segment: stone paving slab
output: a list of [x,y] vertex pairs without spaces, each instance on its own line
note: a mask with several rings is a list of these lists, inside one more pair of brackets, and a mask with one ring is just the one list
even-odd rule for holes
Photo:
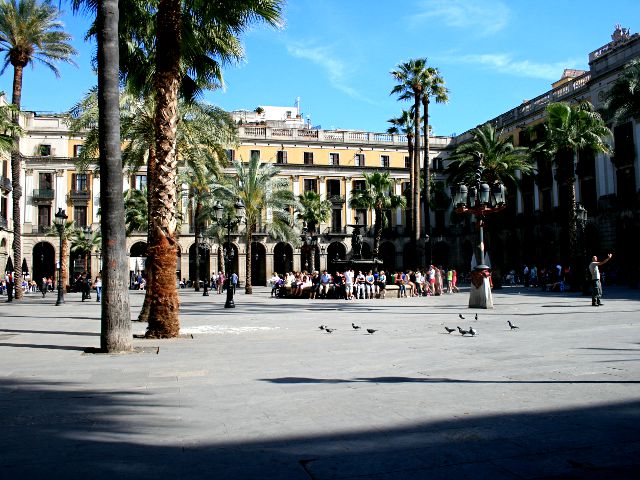
[[[640,467],[640,291],[610,286],[603,307],[591,308],[590,298],[568,293],[543,293],[530,289],[507,288],[494,292],[495,310],[468,310],[468,293],[422,298],[347,301],[327,300],[272,299],[267,288],[256,288],[254,295],[236,294],[236,309],[223,309],[225,296],[181,290],[181,338],[169,340],[133,339],[141,353],[122,355],[90,355],[84,349],[99,346],[100,306],[96,301],[81,302],[76,294],[67,295],[67,304],[55,307],[55,296],[30,296],[24,302],[0,303],[0,470],[3,478],[191,478],[260,479],[586,478],[636,478]],[[447,334],[443,326],[477,329],[476,337]],[[136,318],[144,292],[131,292],[132,318]],[[133,322],[133,334],[143,334],[145,325]],[[318,329],[321,323],[337,329],[331,335]],[[507,319],[521,328],[511,331]],[[355,331],[351,322],[364,327]],[[378,329],[372,336],[365,328]]]

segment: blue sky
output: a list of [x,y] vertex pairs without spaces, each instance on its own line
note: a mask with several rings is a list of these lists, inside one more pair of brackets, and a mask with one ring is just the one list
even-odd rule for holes
[[[407,0],[400,2],[376,0],[289,0],[284,7],[285,26],[278,30],[262,26],[254,27],[243,37],[247,58],[242,64],[225,66],[226,89],[207,93],[204,99],[225,109],[253,109],[260,105],[293,105],[298,96],[304,116],[310,115],[311,123],[326,129],[339,128],[381,132],[388,128],[387,120],[410,106],[388,94],[395,84],[389,72],[399,64],[412,58],[427,57],[429,66],[438,67],[450,90],[450,103],[442,105],[431,104],[431,122],[435,134],[444,135],[463,132],[550,89],[551,83],[560,78],[564,68],[588,69],[588,54],[608,42],[617,22],[634,33],[640,31],[640,3],[636,0],[584,1],[516,0]],[[79,67],[61,66],[61,78],[56,78],[42,64],[25,70],[22,105],[24,110],[58,113],[70,109],[96,81],[89,65],[95,46],[83,41],[89,20],[69,13],[63,19],[79,53],[76,62]],[[0,78],[0,90],[11,92],[12,69],[8,68]]]

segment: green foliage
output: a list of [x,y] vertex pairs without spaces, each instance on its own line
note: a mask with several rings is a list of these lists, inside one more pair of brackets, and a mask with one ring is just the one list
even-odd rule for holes
[[0,107],[0,151],[7,152],[11,151],[14,144],[13,140],[14,136],[18,136],[22,135],[23,131],[20,127],[13,122],[12,117],[18,111],[14,105],[5,105]]
[[148,232],[148,213],[147,190],[146,188],[141,190],[135,189],[130,189],[124,192],[124,199],[125,219],[126,231],[127,235],[131,235],[134,232]]
[[332,204],[329,200],[323,200],[320,195],[313,191],[310,190],[299,196],[301,208],[298,212],[297,218],[305,223],[310,231],[315,233],[317,226],[321,223],[326,222],[331,218]]
[[0,73],[1,75],[9,65],[22,68],[34,62],[38,62],[48,67],[58,78],[60,74],[55,62],[63,62],[75,65],[71,57],[78,52],[70,45],[71,36],[63,31],[64,25],[58,20],[61,12],[48,1],[42,2],[35,0],[6,0],[0,3],[0,52],[4,52],[4,60]]
[[615,82],[608,94],[605,106],[609,115],[613,120],[617,124],[623,123],[633,118],[640,119],[640,59],[634,59],[625,66],[622,73]]
[[516,171],[526,174],[534,170],[533,160],[529,153],[528,149],[521,147],[514,147],[510,138],[502,138],[492,125],[488,123],[474,129],[472,133],[472,140],[458,146],[454,152],[449,158],[451,162],[445,171],[448,176],[448,184],[471,183],[475,181],[478,158],[482,163],[483,170],[482,180],[490,184],[498,182],[506,183],[513,182],[517,184]]

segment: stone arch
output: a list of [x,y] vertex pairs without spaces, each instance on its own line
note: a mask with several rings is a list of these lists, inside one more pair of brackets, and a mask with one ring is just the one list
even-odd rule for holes
[[274,246],[273,253],[273,259],[274,269],[277,273],[281,275],[292,270],[293,266],[293,248],[290,244],[283,242],[279,242]]
[[32,274],[31,278],[39,284],[43,277],[54,279],[56,267],[55,250],[54,246],[48,242],[42,241],[35,244],[32,250]]
[[266,286],[267,282],[266,263],[266,249],[264,244],[260,242],[254,241],[251,245],[251,252],[252,257],[251,262],[251,284],[254,286]]
[[345,261],[347,249],[345,245],[340,242],[333,242],[328,245],[327,250],[327,270],[332,273],[344,269],[343,265],[336,262],[339,260]]
[[[209,280],[210,264],[210,251],[200,246],[199,273],[199,280],[205,282]],[[190,245],[188,252],[189,258],[189,280],[195,281],[196,275],[196,258],[197,260],[196,246],[195,242]]]
[[396,265],[396,247],[392,242],[388,242],[384,242],[380,245],[379,254],[380,259],[383,261],[383,268],[388,272],[395,271]]
[[440,266],[447,267],[450,262],[450,251],[449,244],[444,241],[439,241],[434,243],[433,247],[432,256],[432,261],[435,266]]

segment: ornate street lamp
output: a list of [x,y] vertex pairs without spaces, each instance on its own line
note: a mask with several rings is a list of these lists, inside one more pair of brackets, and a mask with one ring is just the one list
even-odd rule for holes
[[58,276],[58,280],[57,285],[58,293],[57,300],[55,305],[58,306],[65,303],[64,296],[62,281],[62,263],[63,235],[66,221],[68,217],[64,209],[59,208],[58,212],[54,216],[54,220],[55,226],[59,235],[59,244],[60,250],[59,255]]
[[302,228],[301,239],[305,247],[306,252],[305,259],[305,270],[309,272],[315,270],[315,256],[318,239],[306,226]]
[[[573,273],[574,278],[579,278],[582,283],[581,287],[584,295],[589,295],[591,292],[591,288],[588,276],[584,266],[588,264],[588,259],[586,250],[585,233],[585,229],[588,218],[588,212],[581,203],[576,203],[575,211],[575,215],[578,233],[579,254],[580,258],[576,265],[578,269],[575,273]],[[580,272],[584,272],[580,277]]]
[[243,220],[245,212],[245,206],[239,198],[234,204],[235,216],[228,210],[224,216],[224,208],[218,201],[214,206],[214,210],[217,224],[227,230],[227,246],[224,257],[225,261],[225,270],[226,278],[227,296],[224,308],[235,308],[235,304],[233,298],[234,294],[231,281],[231,260],[233,256],[233,251],[231,247],[230,232],[234,228]]
[[91,278],[91,270],[90,257],[92,253],[92,245],[91,241],[93,232],[90,226],[87,226],[82,229],[83,235],[87,245],[88,245],[88,249],[85,253],[86,257],[86,261],[85,270],[87,271],[87,275]]
[[475,215],[479,229],[479,239],[475,254],[477,263],[471,275],[471,292],[469,302],[469,308],[493,308],[490,281],[490,267],[485,264],[484,231],[484,217],[488,214],[503,210],[506,206],[506,188],[499,182],[490,185],[482,181],[482,174],[484,170],[481,155],[476,157],[476,170],[474,183],[470,185],[461,184],[451,187],[454,208],[457,213],[466,213]]

